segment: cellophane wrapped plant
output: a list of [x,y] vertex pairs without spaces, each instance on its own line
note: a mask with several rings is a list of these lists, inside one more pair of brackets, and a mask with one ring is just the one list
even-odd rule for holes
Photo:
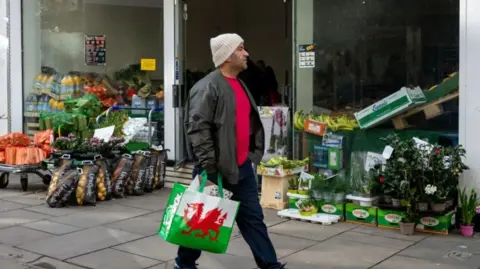
[[392,134],[383,139],[387,145],[392,147],[393,151],[390,157],[387,161],[382,173],[383,179],[383,189],[385,193],[394,194],[394,198],[403,200],[401,205],[406,208],[406,214],[402,219],[402,223],[414,223],[417,216],[416,204],[420,196],[421,191],[424,186],[424,179],[421,172],[426,168],[425,155],[425,149],[419,147],[413,139],[401,139],[397,134]]

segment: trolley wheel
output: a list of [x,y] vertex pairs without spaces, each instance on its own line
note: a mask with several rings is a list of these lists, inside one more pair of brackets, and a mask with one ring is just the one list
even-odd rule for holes
[[51,175],[44,175],[42,178],[43,183],[48,186],[50,183],[52,179]]
[[28,176],[26,174],[22,174],[20,177],[20,181],[21,185],[23,191],[27,191],[28,187]]
[[1,173],[0,176],[0,189],[5,189],[9,184],[9,173]]

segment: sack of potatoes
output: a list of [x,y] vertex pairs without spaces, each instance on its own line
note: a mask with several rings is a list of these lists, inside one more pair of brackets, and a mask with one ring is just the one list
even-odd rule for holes
[[97,199],[100,201],[111,200],[112,196],[112,190],[110,173],[108,168],[108,164],[104,158],[100,155],[99,155],[95,157],[95,163],[99,168],[97,179],[96,184],[97,182]]
[[55,171],[52,176],[52,179],[49,185],[47,193],[46,200],[48,200],[50,196],[51,196],[57,187],[61,175],[72,168],[73,162],[74,161],[70,159],[70,156],[63,155],[65,156],[61,158],[61,162],[60,165]]
[[156,185],[155,182],[155,175],[158,158],[158,154],[152,154],[150,158],[150,160],[147,166],[146,177],[144,191],[150,193],[154,191]]
[[126,184],[126,195],[133,195],[140,196],[144,194],[144,186],[146,178],[147,166],[150,161],[150,153],[145,151],[138,151],[134,153],[134,161],[131,173]]
[[83,161],[79,173],[80,174],[77,186],[75,195],[76,201],[78,205],[96,205],[97,199],[96,184],[98,173],[99,167],[91,161]]
[[50,207],[55,208],[63,207],[68,204],[70,196],[74,191],[79,179],[79,172],[73,168],[61,174],[58,183],[51,193],[47,198],[47,203]]
[[114,171],[113,176],[111,180],[112,192],[112,196],[116,198],[123,198],[125,193],[125,184],[129,177],[131,173],[134,160],[132,156],[128,154],[123,154],[116,167]]

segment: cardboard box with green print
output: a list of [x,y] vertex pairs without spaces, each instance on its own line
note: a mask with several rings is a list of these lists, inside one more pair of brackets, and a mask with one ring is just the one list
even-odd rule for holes
[[451,228],[455,226],[456,218],[456,209],[443,215],[439,216],[432,214],[427,214],[419,217],[416,222],[416,231],[428,233],[444,235],[448,235]]
[[345,212],[346,222],[354,223],[372,226],[377,226],[377,207],[369,207],[357,205],[353,203],[348,203],[347,202]]

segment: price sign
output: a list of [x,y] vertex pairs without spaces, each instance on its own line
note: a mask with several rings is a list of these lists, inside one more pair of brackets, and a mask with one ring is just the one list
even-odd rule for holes
[[324,123],[308,119],[305,122],[304,130],[307,132],[320,136],[322,136],[326,133],[327,125]]

